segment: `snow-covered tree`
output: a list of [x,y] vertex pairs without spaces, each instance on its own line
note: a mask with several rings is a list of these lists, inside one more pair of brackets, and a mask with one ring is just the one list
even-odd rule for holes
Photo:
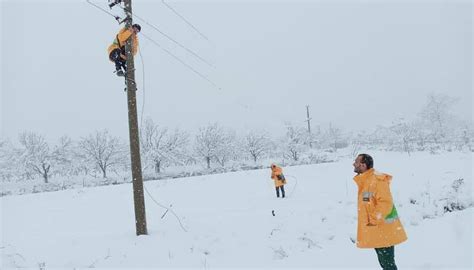
[[400,145],[403,151],[408,153],[409,156],[412,151],[413,151],[412,142],[414,141],[416,134],[416,130],[415,126],[411,123],[408,122],[403,119],[399,119],[395,122],[394,122],[390,128],[390,130],[394,133],[397,144]]
[[335,153],[339,147],[343,144],[343,137],[342,130],[339,128],[332,125],[330,125],[328,130],[327,132],[329,143]]
[[177,129],[170,133],[167,128],[161,128],[150,119],[146,119],[145,126],[141,132],[141,149],[145,163],[145,164],[153,166],[156,173],[160,173],[162,167],[166,166],[173,163],[182,163],[185,158],[185,150],[188,143],[189,134]]
[[251,131],[245,136],[243,144],[244,150],[248,155],[250,155],[254,162],[256,163],[258,159],[263,157],[270,151],[271,147],[271,139],[270,141],[269,136],[266,132],[260,133],[255,131]]
[[308,133],[304,128],[295,126],[290,123],[286,123],[286,135],[283,140],[283,145],[282,145],[284,153],[284,157],[291,159],[294,161],[298,161],[302,153],[308,148],[307,145]]
[[452,123],[454,118],[452,112],[453,107],[456,102],[455,98],[442,94],[435,94],[433,93],[428,95],[426,104],[425,104],[420,113],[420,116],[426,126],[430,131],[433,139],[436,144],[441,144],[443,140],[447,138],[450,128],[450,123]]
[[100,170],[103,174],[103,178],[107,178],[107,170],[110,168],[117,167],[125,163],[126,153],[123,144],[121,144],[119,139],[109,134],[107,130],[102,131],[97,131],[93,134],[81,139],[79,143],[80,149],[80,155],[91,164]]
[[20,148],[17,149],[18,153],[19,161],[25,169],[25,170],[29,172],[33,172],[39,174],[43,179],[45,183],[48,183],[49,178],[51,174],[51,169],[55,162],[55,157],[44,137],[40,135],[36,134],[32,132],[24,132],[19,135]]
[[211,161],[217,156],[219,150],[223,149],[225,145],[226,141],[225,133],[222,127],[216,123],[214,124],[210,124],[204,127],[199,128],[198,133],[195,139],[195,151],[198,156],[204,159],[207,165],[207,168],[210,168]]
[[53,152],[54,157],[57,162],[57,172],[62,175],[69,175],[73,173],[74,167],[74,160],[75,154],[74,143],[70,137],[65,135],[60,138],[58,144],[54,147]]
[[5,180],[10,180],[16,176],[17,176],[20,169],[18,167],[17,156],[13,146],[10,141],[5,140],[0,138],[0,179]]
[[224,167],[227,162],[231,160],[235,160],[239,158],[240,154],[237,137],[234,131],[227,129],[223,129],[222,132],[221,143],[218,144],[214,157],[217,163],[223,167]]
[[458,150],[461,150],[465,148],[469,150],[470,151],[474,151],[473,146],[474,132],[474,128],[471,126],[473,125],[465,124],[456,132],[457,142],[457,146]]

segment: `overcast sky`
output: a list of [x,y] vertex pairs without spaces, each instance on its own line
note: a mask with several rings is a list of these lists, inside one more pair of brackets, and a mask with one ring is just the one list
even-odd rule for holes
[[[216,122],[240,131],[257,128],[276,133],[282,130],[284,122],[288,121],[305,126],[306,105],[310,106],[313,126],[331,124],[347,129],[369,129],[379,124],[387,124],[400,117],[413,119],[422,107],[429,92],[444,93],[459,99],[457,113],[467,119],[472,116],[472,1],[167,1],[210,39],[203,38],[159,1],[143,1],[133,0],[134,13],[147,21],[133,20],[142,25],[142,32],[217,84],[220,90],[188,69],[153,43],[139,36],[144,68],[140,56],[136,57],[136,74],[138,85],[139,117],[145,100],[143,115],[164,126],[181,128],[192,131],[207,123]],[[81,0],[53,1],[9,1],[1,0],[1,135],[15,140],[22,130],[34,131],[54,140],[65,134],[77,139],[99,129],[106,129],[123,138],[128,138],[127,107],[123,79],[113,75],[114,65],[108,60],[107,49],[120,27],[112,17]],[[147,23],[154,25],[180,43],[212,63],[216,68],[209,67],[150,27]],[[107,0],[94,0],[97,4],[107,8]],[[112,9],[113,13],[121,15],[120,9]]]

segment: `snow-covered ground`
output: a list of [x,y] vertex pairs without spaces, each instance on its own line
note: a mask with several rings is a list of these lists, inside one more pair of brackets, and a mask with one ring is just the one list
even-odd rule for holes
[[[287,199],[276,198],[269,170],[261,170],[146,182],[145,187],[153,198],[146,194],[148,235],[137,237],[135,233],[132,186],[128,184],[6,197],[0,198],[2,215],[1,230],[1,268],[130,268],[200,268],[204,269],[237,268],[271,269],[277,268],[346,269],[378,269],[376,254],[372,249],[358,249],[350,240],[356,233],[356,188],[353,182],[353,160],[346,158],[334,163],[288,167],[283,170],[288,179]],[[453,201],[472,206],[472,153],[446,153],[438,155],[417,152],[411,156],[400,153],[373,152],[376,169],[393,175],[392,193],[409,238],[407,242],[396,247],[396,258],[399,269],[473,269],[473,209],[444,213],[444,205]],[[184,226],[169,212],[162,218],[166,210],[156,204],[154,200],[173,209]],[[462,179],[456,189],[452,187],[456,179]]]

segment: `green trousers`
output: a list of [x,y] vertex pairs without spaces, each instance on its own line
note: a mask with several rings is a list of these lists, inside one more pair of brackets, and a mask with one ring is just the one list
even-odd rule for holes
[[377,254],[379,263],[383,270],[397,270],[397,267],[395,263],[394,252],[394,246],[389,246],[391,247],[379,248],[375,248],[375,250]]

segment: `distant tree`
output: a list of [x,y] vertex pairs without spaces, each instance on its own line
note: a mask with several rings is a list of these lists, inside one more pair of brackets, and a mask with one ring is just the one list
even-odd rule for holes
[[10,141],[5,140],[0,138],[0,178],[3,180],[10,180],[17,175],[20,170],[18,167],[18,157],[13,146]]
[[238,142],[236,134],[233,130],[223,129],[222,132],[221,143],[217,144],[216,152],[215,153],[214,158],[218,164],[224,167],[227,162],[231,160],[235,160],[239,158],[240,152],[238,146],[237,147]]
[[307,136],[307,132],[304,128],[295,126],[290,123],[286,123],[286,135],[283,140],[284,157],[291,159],[294,161],[298,161],[301,155],[307,148],[308,143],[307,142],[308,137]]
[[430,131],[433,139],[435,143],[440,144],[442,140],[446,138],[449,130],[450,123],[454,122],[453,121],[453,116],[452,111],[453,107],[457,100],[447,95],[441,94],[435,94],[433,93],[428,95],[426,104],[425,104],[420,113],[420,116],[424,123]]
[[74,169],[74,164],[73,164],[76,153],[75,154],[74,143],[70,137],[66,135],[59,138],[58,144],[54,147],[53,151],[53,155],[58,164],[57,165],[57,172],[62,175],[68,175],[72,173]]
[[123,164],[125,162],[126,152],[123,146],[118,138],[110,135],[107,130],[102,131],[97,131],[93,134],[81,139],[79,143],[80,149],[80,155],[86,160],[92,164],[102,172],[103,178],[107,178],[107,170],[110,168],[116,167]]
[[219,149],[222,149],[226,142],[225,141],[226,137],[223,128],[216,123],[214,124],[210,124],[204,127],[199,128],[198,133],[195,139],[195,148],[196,154],[200,157],[204,158],[208,169],[210,168],[211,160],[215,158]]
[[460,150],[466,147],[469,151],[473,151],[472,143],[474,138],[474,130],[472,126],[473,125],[466,124],[459,130],[458,135],[458,149]]
[[332,125],[330,125],[328,131],[328,137],[330,141],[330,144],[334,151],[337,151],[338,148],[340,143],[342,142],[342,130],[339,128],[335,127]]
[[427,127],[424,121],[418,119],[413,122],[412,121],[413,131],[413,139],[416,144],[417,150],[421,151],[425,151],[427,148],[432,137],[431,132]]
[[170,133],[167,128],[161,128],[150,119],[147,119],[144,128],[141,132],[141,150],[146,164],[151,164],[154,168],[156,173],[160,173],[162,167],[166,166],[172,163],[181,163],[185,158],[185,150],[188,143],[188,134],[177,129]]
[[255,131],[251,131],[245,136],[243,144],[244,151],[251,156],[254,162],[255,163],[269,152],[271,147],[271,141],[268,134],[264,132],[263,133],[259,133]]
[[55,161],[55,157],[46,141],[43,136],[36,134],[32,132],[24,132],[19,135],[20,148],[17,149],[18,153],[19,161],[25,169],[29,172],[33,172],[39,174],[43,179],[45,183],[48,183],[49,178],[51,174],[51,169]]
[[398,142],[398,144],[402,145],[402,150],[408,154],[409,156],[412,151],[413,151],[412,146],[412,142],[414,141],[416,134],[416,130],[415,126],[411,123],[407,122],[402,118],[394,122],[390,128],[391,131],[396,135],[396,139]]

